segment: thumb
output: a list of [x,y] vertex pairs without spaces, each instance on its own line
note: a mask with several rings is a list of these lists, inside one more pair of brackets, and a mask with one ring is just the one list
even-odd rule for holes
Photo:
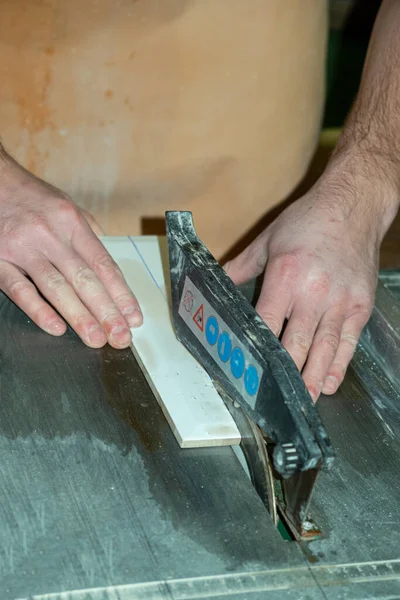
[[236,285],[240,285],[256,277],[262,273],[265,268],[267,260],[267,248],[265,232],[264,232],[233,260],[229,261],[223,265],[224,270]]

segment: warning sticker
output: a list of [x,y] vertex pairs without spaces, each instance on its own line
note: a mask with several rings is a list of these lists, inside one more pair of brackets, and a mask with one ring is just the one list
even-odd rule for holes
[[197,326],[203,333],[204,329],[204,306],[202,303],[201,305],[194,315],[193,320],[194,322]]
[[191,291],[192,290],[186,290],[183,301],[184,306],[186,311],[190,313],[192,312],[195,300],[195,297]]
[[251,351],[226,323],[210,303],[207,298],[193,283],[190,278],[186,276],[178,311],[179,315],[212,359],[250,406],[254,409],[260,387],[263,372],[256,358]]

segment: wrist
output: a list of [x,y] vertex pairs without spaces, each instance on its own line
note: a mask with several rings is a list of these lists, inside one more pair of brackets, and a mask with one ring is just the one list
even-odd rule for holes
[[324,198],[329,198],[330,205],[337,208],[343,219],[351,219],[355,227],[366,228],[375,232],[378,244],[380,244],[397,213],[399,208],[400,190],[400,165],[389,157],[376,151],[368,150],[355,143],[349,143],[345,140],[341,139],[324,172],[317,184],[319,189],[319,196],[324,203]]

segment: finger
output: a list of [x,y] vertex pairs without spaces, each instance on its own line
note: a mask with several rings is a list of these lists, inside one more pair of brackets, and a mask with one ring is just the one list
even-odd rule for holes
[[65,254],[64,260],[59,261],[58,255],[54,261],[54,265],[60,272],[62,268],[63,275],[70,284],[78,297],[100,325],[106,334],[111,345],[117,348],[127,347],[131,343],[132,339],[130,330],[126,321],[119,309],[110,296],[102,282],[93,270],[73,251],[66,252],[62,250],[61,254]]
[[80,211],[88,223],[93,232],[98,236],[104,236],[105,234],[104,230],[101,227],[93,215],[88,211],[86,209],[80,208]]
[[340,343],[342,329],[344,322],[344,315],[342,310],[338,309],[332,309],[324,314],[317,328],[303,373],[303,379],[314,402],[316,402],[321,392],[325,379],[337,353]]
[[37,325],[46,332],[52,335],[57,336],[63,335],[66,330],[66,325],[53,309],[40,296],[36,288],[18,268],[11,264],[5,261],[0,261],[0,287],[9,298]]
[[27,272],[43,295],[65,319],[80,337],[85,344],[92,347],[102,347],[107,341],[107,337],[99,324],[82,303],[71,286],[57,269],[44,257],[39,257],[32,259],[25,265],[23,265],[25,271]]
[[343,380],[348,366],[354,354],[363,328],[367,322],[368,318],[364,315],[359,314],[351,317],[344,322],[339,345],[336,355],[329,369],[322,388],[323,393],[329,395],[335,393]]
[[143,321],[143,316],[136,298],[128,286],[118,266],[100,241],[94,237],[88,228],[84,227],[78,229],[73,239],[73,246],[76,252],[81,256],[84,261],[97,275],[104,285],[107,291],[130,327],[137,327],[141,325]]
[[264,269],[267,261],[267,251],[265,234],[261,234],[258,238],[233,260],[227,262],[223,267],[228,275],[236,285],[240,285],[260,275]]
[[309,301],[306,305],[300,304],[295,305],[291,314],[282,339],[282,344],[291,356],[300,372],[301,371],[307,359],[320,318],[320,312]]
[[293,302],[293,293],[299,272],[299,266],[296,258],[289,255],[282,255],[269,260],[267,264],[260,296],[257,302],[256,309],[259,314],[275,335],[279,337],[281,331],[285,320],[289,315],[291,311]]

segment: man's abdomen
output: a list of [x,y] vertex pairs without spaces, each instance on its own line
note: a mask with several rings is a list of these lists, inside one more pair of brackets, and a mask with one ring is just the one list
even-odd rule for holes
[[5,0],[0,21],[0,134],[7,149],[28,169],[66,191],[79,204],[93,212],[108,234],[139,234],[154,219],[162,218],[166,209],[193,210],[199,234],[218,257],[234,244],[264,213],[290,193],[306,169],[317,139],[323,102],[327,7],[325,0],[251,0],[145,0],[115,2],[111,0],[88,1],[72,0],[66,3]]

